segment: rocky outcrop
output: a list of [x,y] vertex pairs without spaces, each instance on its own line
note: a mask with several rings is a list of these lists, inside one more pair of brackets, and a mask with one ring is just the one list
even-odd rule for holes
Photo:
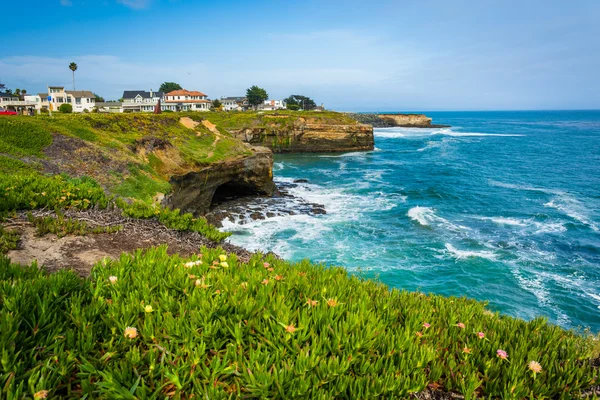
[[365,124],[314,124],[301,122],[285,128],[275,127],[258,127],[230,130],[232,135],[248,143],[269,147],[274,153],[308,152],[344,152],[373,150],[374,146],[373,127]]
[[448,125],[432,124],[431,125],[432,119],[422,114],[350,114],[353,118],[362,123],[371,125],[376,128],[395,127],[433,128],[438,128],[449,127]]
[[211,204],[220,202],[227,199],[250,195],[273,195],[275,187],[272,177],[273,158],[272,153],[268,148],[251,146],[252,155],[239,157],[211,164],[196,171],[191,171],[184,174],[171,176],[170,181],[173,190],[162,202],[167,206],[196,214],[204,214],[210,210]]

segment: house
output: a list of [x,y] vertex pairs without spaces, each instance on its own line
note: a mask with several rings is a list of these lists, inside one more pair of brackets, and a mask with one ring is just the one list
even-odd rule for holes
[[261,110],[275,110],[284,109],[286,108],[286,104],[285,100],[265,100],[263,104],[259,105],[258,109]]
[[190,91],[184,89],[172,91],[166,94],[164,101],[161,107],[163,111],[167,110],[174,111],[210,111],[212,103],[204,93],[197,91]]
[[221,97],[220,100],[223,106],[223,110],[228,111],[246,111],[249,107],[248,99],[245,97],[239,96],[237,97]]
[[38,93],[39,100],[36,108],[39,110],[43,108],[48,108],[53,111],[58,111],[62,104],[71,104],[73,112],[77,113],[84,112],[91,112],[95,106],[95,96],[93,92],[85,90],[73,91],[65,91],[63,86],[48,86],[48,93]]
[[128,90],[123,92],[122,101],[123,112],[153,112],[158,102],[163,100],[164,92],[155,92],[151,89],[150,91]]
[[31,99],[32,96],[25,95],[22,100],[20,97],[10,93],[0,92],[0,107],[7,109],[13,110],[24,113],[29,113],[29,112],[37,109],[37,101]]
[[121,102],[110,101],[108,102],[96,102],[96,109],[101,113],[123,113],[124,111],[123,104],[125,103]]
[[0,92],[0,106],[2,106],[5,108],[8,103],[11,103],[15,101],[20,101],[19,97],[12,94],[7,93],[3,92]]

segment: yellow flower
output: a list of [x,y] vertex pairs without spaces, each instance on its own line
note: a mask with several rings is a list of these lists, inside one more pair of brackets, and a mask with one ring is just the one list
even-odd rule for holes
[[336,299],[333,299],[331,298],[327,300],[327,305],[330,307],[335,307],[339,304],[338,303]]
[[538,362],[534,361],[530,361],[528,365],[528,367],[531,371],[535,373],[539,373],[542,371],[542,367],[541,366]]
[[43,390],[39,391],[34,394],[34,398],[35,400],[42,399],[46,399],[48,395],[48,391],[46,390]]
[[124,331],[124,336],[130,339],[133,339],[137,337],[137,329],[133,327],[127,327]]
[[229,266],[227,262],[224,261],[220,263],[220,266],[224,268],[228,268]]
[[153,312],[153,307],[151,305],[147,305],[144,307],[144,311],[147,313],[149,313]]
[[110,282],[110,283],[114,285],[117,281],[119,279],[115,276],[109,276],[109,278],[108,278]]
[[223,262],[227,260],[227,256],[222,254],[223,255],[219,255],[220,262],[221,261]]

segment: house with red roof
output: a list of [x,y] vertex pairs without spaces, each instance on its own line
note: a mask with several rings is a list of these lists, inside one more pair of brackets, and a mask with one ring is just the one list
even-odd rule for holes
[[162,110],[181,111],[210,111],[212,103],[204,93],[197,91],[191,91],[183,89],[181,90],[176,90],[165,94],[162,106]]

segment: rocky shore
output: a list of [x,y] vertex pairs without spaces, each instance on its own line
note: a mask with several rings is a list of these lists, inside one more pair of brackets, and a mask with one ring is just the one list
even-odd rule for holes
[[365,113],[352,113],[348,115],[363,124],[368,124],[376,128],[399,127],[428,128],[446,128],[450,125],[432,124],[432,119],[422,114],[393,114],[385,113],[387,114]]

